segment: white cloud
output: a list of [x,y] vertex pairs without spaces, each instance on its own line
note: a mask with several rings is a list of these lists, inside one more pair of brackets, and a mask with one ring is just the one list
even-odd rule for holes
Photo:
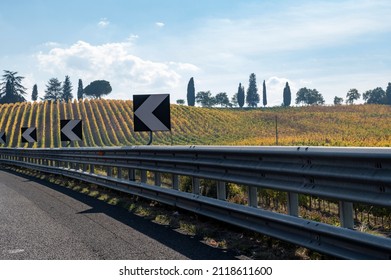
[[132,42],[111,43],[100,45],[92,45],[84,41],[80,41],[68,47],[64,48],[54,48],[46,53],[40,53],[36,55],[40,69],[58,77],[69,75],[77,79],[81,78],[86,85],[94,80],[104,79],[110,82],[113,89],[110,98],[131,99],[131,93],[141,93],[145,92],[154,93],[164,92],[173,93],[178,92],[187,82],[187,77],[199,69],[197,66],[188,63],[174,62],[157,62],[143,59],[133,54],[132,53]]
[[156,22],[155,25],[160,28],[164,27],[166,25],[162,22]]
[[111,23],[106,19],[108,18],[101,18],[99,22],[98,21],[98,26],[102,28],[108,27],[107,26]]

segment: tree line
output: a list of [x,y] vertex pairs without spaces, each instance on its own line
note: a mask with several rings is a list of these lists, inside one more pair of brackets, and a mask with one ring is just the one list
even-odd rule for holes
[[[26,100],[25,96],[27,95],[26,89],[22,84],[24,77],[19,76],[17,72],[5,70],[2,76],[2,81],[0,84],[0,104],[8,103],[25,102]],[[68,101],[74,98],[72,91],[73,87],[69,76],[65,76],[65,80],[61,82],[56,78],[51,78],[47,83],[44,96],[39,99],[44,101]],[[97,80],[92,82],[84,89],[82,80],[80,78],[78,82],[77,97],[78,100],[89,97],[99,99],[104,95],[109,94],[112,90],[110,83],[104,80]],[[37,84],[35,84],[32,89],[31,98],[32,101],[37,101],[39,96]]]
[[[194,78],[192,77],[188,83],[187,92],[187,102],[188,106],[195,106],[196,103],[204,107],[212,107],[216,106],[227,107],[238,107],[242,108],[246,105],[251,108],[257,107],[260,102],[256,80],[256,75],[251,72],[249,79],[249,85],[246,94],[244,88],[240,82],[236,92],[230,100],[226,92],[221,92],[213,96],[210,91],[200,91],[195,94]],[[304,87],[299,89],[296,94],[295,105],[323,105],[325,101],[321,93],[317,90]],[[366,91],[362,94],[363,100],[368,104],[384,104],[391,105],[391,83],[389,83],[385,92],[381,87]],[[283,101],[281,105],[287,107],[291,105],[292,100],[292,96],[289,84],[287,81],[282,93]],[[356,100],[360,99],[361,95],[357,89],[350,89],[346,95],[346,104],[353,104]],[[267,106],[267,91],[264,79],[262,87],[262,105]],[[334,105],[341,105],[344,101],[342,97],[335,96],[334,101]],[[183,99],[178,99],[176,104],[185,105],[185,100]]]

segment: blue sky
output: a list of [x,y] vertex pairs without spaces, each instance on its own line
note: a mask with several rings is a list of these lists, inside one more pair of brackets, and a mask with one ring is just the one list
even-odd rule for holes
[[71,0],[66,1],[46,0],[20,0],[15,1],[2,1],[0,13],[0,70],[13,70],[25,77],[24,84],[30,99],[33,84],[38,84],[39,97],[43,97],[48,79],[55,77],[63,81],[66,74],[70,76],[76,96],[77,81],[81,78],[85,86],[94,80],[103,79],[110,81],[114,91],[107,97],[113,99],[132,99],[132,94],[147,93],[170,93],[172,104],[177,99],[186,99],[186,90],[189,79],[194,76],[196,92],[209,90],[214,94],[225,91],[231,98],[241,82],[247,89],[250,73],[256,73],[258,88],[266,81],[269,106],[281,105],[283,86],[288,80],[294,96],[300,87],[316,88],[325,97],[326,103],[332,104],[334,96],[345,97],[349,89],[356,88],[361,92],[380,86],[385,89],[391,78],[391,0],[319,1],[254,1],[206,0],[190,1],[168,0],[163,1],[151,0],[113,0],[109,1]]

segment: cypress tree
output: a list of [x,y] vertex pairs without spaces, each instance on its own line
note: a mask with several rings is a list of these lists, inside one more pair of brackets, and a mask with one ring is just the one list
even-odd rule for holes
[[247,90],[247,92],[246,101],[249,107],[256,107],[260,100],[256,83],[256,77],[254,73],[251,73],[249,79],[249,86]]
[[62,99],[67,102],[73,99],[72,88],[72,87],[69,76],[66,76],[65,79],[63,86],[62,95]]
[[241,84],[240,82],[239,84],[237,97],[237,101],[240,108],[242,108],[244,105],[245,99],[245,95],[244,88]]
[[267,101],[266,88],[265,79],[263,82],[263,106],[265,107],[267,105]]
[[77,98],[78,100],[82,100],[83,99],[84,91],[83,84],[81,79],[79,79],[78,84]]
[[33,100],[31,101],[37,101],[38,98],[38,94],[37,85],[36,83],[33,87],[31,99]]
[[187,89],[187,100],[188,106],[194,106],[195,104],[196,99],[195,95],[195,91],[194,80],[192,76],[188,84]]
[[283,92],[283,105],[286,107],[290,106],[291,102],[291,91],[288,83],[287,81],[284,89]]

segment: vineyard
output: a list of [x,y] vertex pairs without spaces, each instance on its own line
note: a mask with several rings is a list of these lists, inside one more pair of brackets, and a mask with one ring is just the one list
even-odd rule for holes
[[[344,146],[384,146],[389,147],[391,143],[391,107],[379,105],[327,106],[319,106],[280,108],[238,109],[205,108],[171,105],[171,132],[154,132],[154,145],[275,145],[279,145]],[[148,133],[133,132],[133,114],[132,101],[99,99],[101,100],[88,100],[65,103],[49,102],[29,102],[0,105],[0,131],[6,133],[7,140],[6,147],[63,147],[67,146],[78,147],[139,145],[146,144],[149,139]],[[83,123],[83,141],[69,143],[60,141],[60,119],[81,119]],[[38,143],[21,143],[21,127],[33,127],[37,128]],[[276,123],[278,133],[276,138]]]

